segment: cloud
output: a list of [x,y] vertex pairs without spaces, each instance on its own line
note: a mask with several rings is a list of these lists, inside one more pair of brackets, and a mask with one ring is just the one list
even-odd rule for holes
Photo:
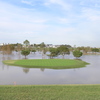
[[[99,41],[100,34],[99,36],[100,29],[99,27],[100,19],[100,12],[98,8],[95,9],[89,6],[84,6],[86,2],[87,1],[83,2],[83,6],[78,6],[81,1],[81,0],[76,1],[78,2],[63,0],[42,0],[42,2],[39,0],[33,0],[35,1],[29,0],[22,0],[24,6],[19,6],[8,3],[4,3],[0,1],[0,14],[1,12],[0,21],[0,34],[2,34],[0,38],[0,40],[4,42],[6,39],[6,42],[14,42],[23,41],[28,38],[31,43],[40,43],[42,42],[56,44],[60,44],[81,45],[85,45],[85,46],[89,45],[93,46],[92,45],[100,46],[99,45],[97,42]],[[33,5],[38,5],[36,6],[32,6]],[[31,5],[31,9],[29,6]],[[95,5],[97,2],[96,0]],[[45,5],[45,6],[43,5],[44,3]],[[25,5],[27,4],[28,6]]]
[[31,2],[33,1],[26,0],[22,0],[21,2],[28,5],[34,6],[35,5]]
[[86,7],[92,8],[93,7],[100,7],[99,4],[100,6],[100,1],[98,0],[83,0],[85,1],[80,0],[80,5]]
[[96,21],[99,20],[100,22],[100,11],[89,8],[84,8],[82,11],[84,18],[85,16],[88,20],[92,21]]
[[1,9],[0,10],[1,15],[0,18],[0,29],[3,30],[3,29],[7,30],[24,31],[29,30],[31,31],[40,29],[40,30],[46,26],[44,24],[47,20],[46,19],[41,16],[42,17],[37,17],[41,15],[37,12],[36,14],[36,12],[32,13],[28,11],[30,10],[26,10],[26,11],[22,8],[23,9],[16,7],[15,7],[11,5],[7,4],[5,4],[1,2],[0,5]]
[[71,19],[65,18],[58,18],[58,21],[63,24],[67,23],[71,23],[70,22],[69,20]]
[[2,34],[0,38],[1,41],[0,42],[4,42],[2,43],[7,42],[8,44],[8,42],[12,43],[14,42],[15,44],[17,40],[17,42],[24,41],[22,40],[29,38],[27,39],[31,38],[32,41],[32,38],[41,36],[40,33],[43,33],[44,29],[45,31],[46,29],[48,26],[49,25],[45,25],[46,20],[47,22],[46,17],[45,19],[42,15],[40,18],[41,13],[36,12],[32,13],[34,12],[30,10],[25,10],[25,9],[14,6],[10,4],[0,2],[0,8],[1,6],[0,13],[1,13],[0,20],[0,34]]
[[44,4],[47,6],[54,5],[52,4],[57,5],[58,5],[64,10],[69,10],[73,7],[72,6],[63,0],[48,0],[47,2],[46,0]]

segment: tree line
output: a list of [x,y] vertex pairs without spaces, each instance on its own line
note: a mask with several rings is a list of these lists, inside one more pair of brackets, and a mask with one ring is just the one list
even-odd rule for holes
[[57,47],[56,48],[52,47],[47,47],[45,43],[43,42],[39,44],[29,44],[31,43],[27,40],[26,39],[23,43],[23,44],[18,43],[14,44],[2,44],[4,45],[0,46],[0,50],[3,55],[10,54],[12,54],[13,51],[19,52],[26,57],[28,55],[32,52],[36,53],[35,52],[37,51],[42,52],[42,58],[44,59],[47,52],[49,52],[49,54],[47,56],[51,58],[51,59],[58,56],[58,55],[62,55],[62,59],[64,59],[65,55],[69,55],[71,51],[75,57],[78,58],[82,56],[83,55],[92,54],[96,54],[100,52],[100,48],[85,47],[81,46],[83,47],[73,47],[69,45],[60,45]]

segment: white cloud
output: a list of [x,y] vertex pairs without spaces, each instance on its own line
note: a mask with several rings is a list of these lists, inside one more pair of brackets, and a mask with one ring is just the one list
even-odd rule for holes
[[44,4],[47,6],[54,4],[57,5],[62,6],[60,7],[64,10],[69,10],[73,7],[71,5],[67,3],[63,0],[48,0],[47,2],[46,0]]
[[[75,4],[68,4],[67,1],[63,0],[43,0],[42,4],[43,4],[43,2],[47,5],[51,7],[50,10],[48,7],[47,9],[44,7],[47,7],[42,5],[42,9],[38,3],[39,9],[32,7],[31,9],[24,6],[25,7],[20,7],[5,3],[0,2],[0,14],[1,12],[0,21],[0,36],[1,34],[0,40],[9,42],[9,41],[17,43],[16,42],[24,41],[26,39],[33,43],[40,43],[42,42],[56,44],[69,44],[73,46],[74,45],[86,45],[90,46],[94,45],[98,46],[100,45],[96,42],[99,41],[100,34],[99,36],[100,28],[99,29],[100,18],[100,13],[99,9],[95,9],[88,7],[83,6],[79,9],[77,6],[77,12],[74,8],[72,11],[71,6]],[[34,0],[34,2],[31,0],[30,1],[26,0],[22,0],[23,4],[25,3],[29,5],[34,4],[36,4],[36,0]],[[68,12],[71,8],[72,12]],[[58,8],[59,7],[61,9],[55,9],[56,7]],[[63,12],[62,14],[62,10],[63,8]],[[55,10],[54,12],[51,11]]]
[[66,18],[58,18],[58,21],[63,24],[68,23],[70,23],[70,19]]
[[22,0],[21,2],[26,4],[29,5],[33,6],[35,5],[31,2],[33,1],[26,0]]
[[1,6],[0,13],[1,13],[0,20],[0,30],[1,30],[5,29],[3,30],[17,31],[17,32],[20,31],[18,32],[23,31],[29,31],[27,30],[32,31],[36,30],[35,31],[44,29],[46,26],[43,24],[48,20],[42,17],[43,16],[39,17],[40,16],[38,12],[36,13],[37,12],[32,13],[26,10],[25,12],[24,9],[18,8],[8,4],[0,3],[0,8]]
[[86,8],[82,9],[82,16],[86,18],[88,19],[86,20],[94,21],[98,21],[99,20],[100,22],[100,11],[89,8]]

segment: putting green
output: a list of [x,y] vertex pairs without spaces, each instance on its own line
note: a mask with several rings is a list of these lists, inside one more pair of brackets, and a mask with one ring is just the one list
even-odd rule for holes
[[7,60],[2,62],[9,65],[18,66],[20,66],[28,68],[43,68],[58,69],[62,69],[73,68],[77,68],[84,67],[89,63],[87,63],[83,61],[78,60],[66,59],[26,59],[22,60]]

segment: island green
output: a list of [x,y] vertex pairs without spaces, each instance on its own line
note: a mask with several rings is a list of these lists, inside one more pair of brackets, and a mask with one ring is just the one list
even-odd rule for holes
[[17,66],[21,66],[27,68],[42,68],[57,69],[61,69],[74,68],[78,68],[86,66],[88,63],[85,62],[80,60],[65,59],[25,59],[21,60],[6,60],[2,62],[9,65]]

